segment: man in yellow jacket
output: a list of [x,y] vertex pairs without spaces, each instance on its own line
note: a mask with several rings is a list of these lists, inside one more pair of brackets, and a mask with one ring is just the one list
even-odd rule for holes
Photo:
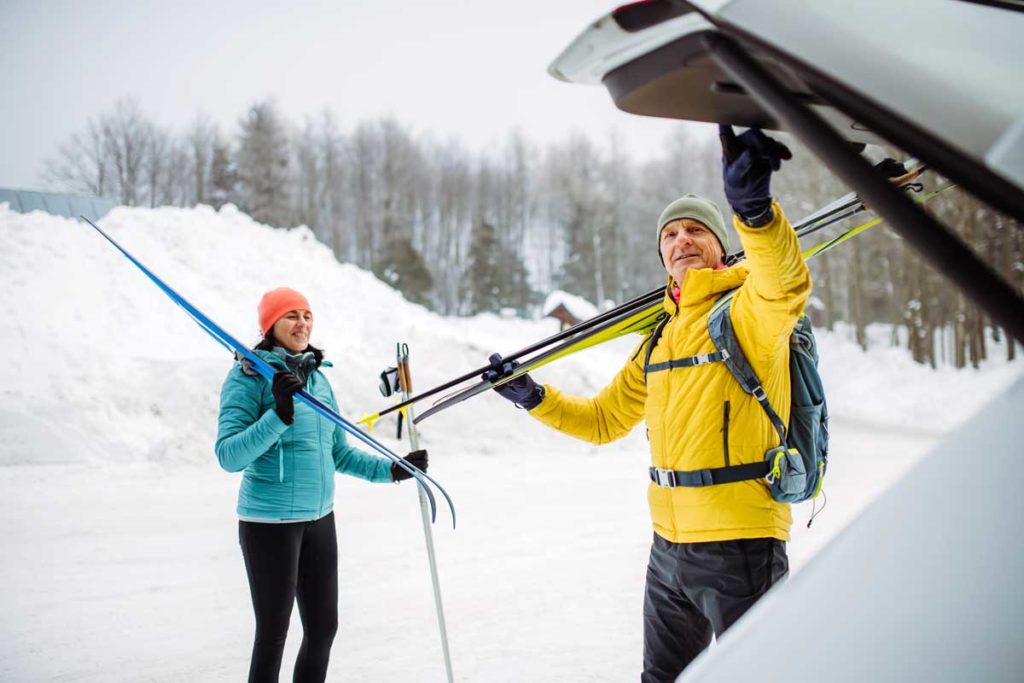
[[[730,129],[723,129],[723,142],[736,158],[723,158],[725,193],[735,212],[733,223],[747,254],[744,262],[726,268],[729,239],[717,205],[690,193],[668,205],[658,219],[658,251],[669,277],[663,305],[668,318],[652,350],[650,337],[644,340],[612,382],[592,398],[572,397],[523,375],[497,388],[498,392],[550,427],[598,445],[620,438],[645,419],[651,448],[651,479],[648,497],[655,534],[648,567],[644,606],[644,682],[672,681],[694,658],[789,571],[785,546],[792,520],[789,505],[774,501],[763,478],[711,484],[731,467],[764,463],[765,452],[779,445],[779,435],[763,409],[718,360],[706,323],[713,305],[729,290],[736,289],[730,313],[737,340],[783,423],[788,423],[790,408],[789,337],[811,292],[811,279],[793,229],[770,193],[770,176],[790,154],[786,147],[754,128],[735,138]],[[498,374],[511,369],[492,356]]]

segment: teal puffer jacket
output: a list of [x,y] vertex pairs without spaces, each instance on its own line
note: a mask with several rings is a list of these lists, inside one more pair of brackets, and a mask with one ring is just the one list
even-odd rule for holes
[[[366,453],[349,445],[342,429],[321,417],[303,402],[295,401],[295,418],[292,425],[286,425],[276,413],[270,382],[259,375],[248,374],[237,362],[229,372],[222,387],[215,452],[222,468],[230,472],[244,471],[239,493],[237,513],[247,519],[288,520],[300,521],[317,519],[333,511],[334,471],[342,472],[373,482],[389,482],[391,461],[386,458]],[[337,401],[325,376],[317,369],[310,374],[304,390],[338,411]],[[271,352],[255,351],[277,369],[286,370],[285,362]]]

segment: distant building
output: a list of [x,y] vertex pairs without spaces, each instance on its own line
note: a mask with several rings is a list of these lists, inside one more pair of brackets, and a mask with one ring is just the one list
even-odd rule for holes
[[598,308],[581,297],[569,294],[561,290],[557,290],[548,295],[542,308],[545,317],[552,317],[560,321],[560,331],[598,315]]
[[97,221],[118,204],[116,200],[105,198],[0,188],[0,203],[7,203],[12,211],[27,213],[38,210],[55,215],[73,218],[84,216],[90,220]]

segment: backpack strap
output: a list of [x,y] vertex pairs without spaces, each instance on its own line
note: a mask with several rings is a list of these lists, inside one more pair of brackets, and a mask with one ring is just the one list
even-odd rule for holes
[[715,303],[708,317],[708,330],[715,347],[721,353],[725,354],[723,360],[730,372],[739,383],[745,392],[752,395],[762,407],[772,423],[781,440],[781,445],[788,447],[786,435],[786,426],[772,407],[760,380],[743,353],[733,327],[729,313],[732,297],[736,290],[731,290]]
[[666,314],[659,321],[651,335],[644,357],[644,372],[645,384],[647,375],[652,372],[666,371],[678,368],[694,367],[711,363],[721,362],[727,358],[728,352],[724,351],[700,354],[679,359],[673,359],[659,363],[651,364],[650,359],[653,351],[657,344],[670,317]]
[[655,327],[650,337],[650,340],[645,351],[643,367],[644,367],[644,379],[645,385],[650,366],[649,364],[652,353],[657,344],[670,317],[667,313],[664,313]]
[[660,486],[672,488],[679,487],[702,487],[765,478],[770,470],[770,463],[766,461],[754,463],[688,471],[679,471],[650,467],[649,474],[652,481]]
[[645,375],[650,372],[664,371],[678,368],[693,367],[716,362],[722,362],[728,358],[728,351],[719,352],[700,354],[684,358],[671,360],[660,363],[652,364],[645,364]]

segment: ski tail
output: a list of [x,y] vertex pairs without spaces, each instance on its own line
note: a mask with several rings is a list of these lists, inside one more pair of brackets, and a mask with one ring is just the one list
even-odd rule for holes
[[[272,380],[275,371],[268,363],[210,319],[178,293],[125,249],[120,244],[88,218],[79,217],[104,238],[134,265],[209,335],[228,350],[245,358],[252,363],[254,369],[267,379]],[[381,455],[409,472],[428,497],[431,508],[431,519],[436,522],[436,500],[428,483],[433,485],[442,493],[450,509],[454,528],[456,520],[453,502],[443,487],[428,475],[404,460],[374,438],[363,431],[304,390],[300,390],[294,395],[323,417],[338,426]]]

